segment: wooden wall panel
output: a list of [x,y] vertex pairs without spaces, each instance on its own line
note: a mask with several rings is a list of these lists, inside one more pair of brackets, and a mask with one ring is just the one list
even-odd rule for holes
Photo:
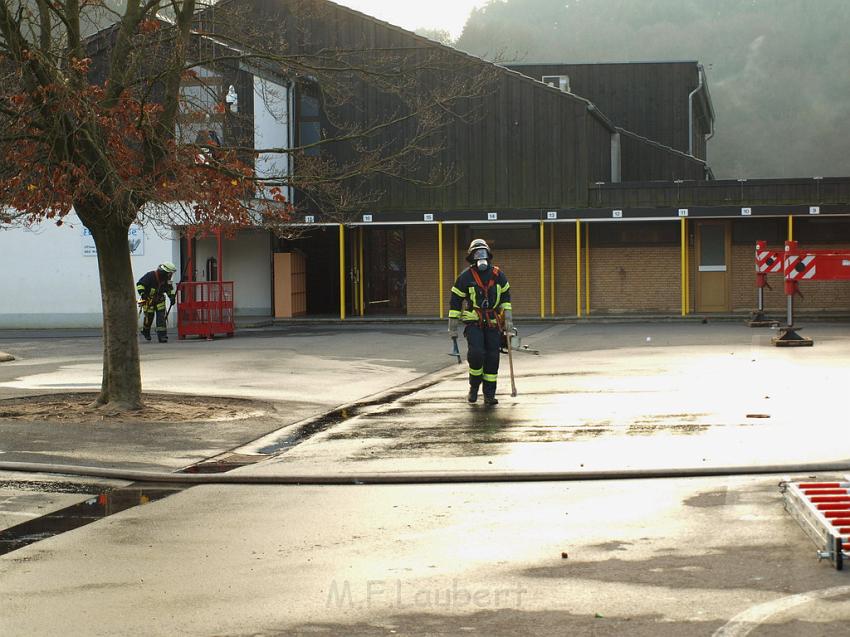
[[[571,91],[591,101],[616,125],[637,134],[683,152],[688,152],[688,94],[699,85],[697,62],[660,62],[656,63],[548,64],[508,65],[508,67],[538,80],[547,75],[569,75]],[[709,132],[707,122],[700,118],[695,118],[696,138],[701,139],[702,135]],[[705,158],[705,143],[694,146],[695,157]],[[702,104],[695,100],[695,114],[701,115]]]
[[[256,2],[257,24],[267,25],[274,37],[285,36],[290,52],[306,52],[331,45],[352,49],[369,44],[376,48],[419,48],[425,51],[441,51],[462,73],[492,73],[495,79],[490,92],[476,100],[483,116],[469,124],[458,120],[441,133],[445,149],[433,158],[421,158],[422,168],[415,174],[422,177],[434,165],[455,166],[460,176],[454,184],[435,189],[423,188],[387,176],[371,179],[368,185],[383,192],[383,197],[371,210],[478,210],[539,207],[567,207],[581,204],[587,200],[588,180],[607,180],[610,167],[610,143],[605,125],[587,112],[585,101],[553,90],[528,78],[441,46],[342,7],[326,3]],[[348,121],[365,123],[377,121],[392,111],[395,99],[351,77],[352,100],[340,113]],[[414,124],[404,124],[386,132],[373,143],[389,143],[413,135]],[[293,8],[312,4],[319,9],[293,16]],[[353,157],[350,151],[336,150],[340,159]],[[439,77],[432,79],[433,88],[446,79]]]

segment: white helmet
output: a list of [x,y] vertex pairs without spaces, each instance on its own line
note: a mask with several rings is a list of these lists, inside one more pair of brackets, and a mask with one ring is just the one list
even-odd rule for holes
[[480,259],[474,255],[479,250],[486,250],[487,254],[486,259],[488,260],[492,259],[492,252],[484,239],[474,239],[470,244],[467,253],[466,259],[470,264]]
[[158,265],[158,269],[169,274],[175,273],[177,268],[173,263],[169,262],[165,262]]

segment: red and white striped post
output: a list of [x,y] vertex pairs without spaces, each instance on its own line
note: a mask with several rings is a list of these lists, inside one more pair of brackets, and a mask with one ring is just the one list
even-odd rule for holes
[[767,280],[767,274],[782,273],[782,263],[781,252],[768,250],[766,241],[756,241],[755,262],[757,297],[757,308],[751,312],[751,317],[747,324],[751,327],[765,327],[775,325],[777,321],[767,319],[764,312],[764,288],[772,289]]

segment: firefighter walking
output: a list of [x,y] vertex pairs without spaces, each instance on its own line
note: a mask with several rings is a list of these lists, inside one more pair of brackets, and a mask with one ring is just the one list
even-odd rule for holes
[[487,406],[498,404],[498,400],[495,396],[503,330],[510,334],[513,328],[510,295],[510,285],[505,274],[492,263],[492,253],[487,243],[482,239],[474,239],[469,246],[466,259],[470,266],[459,275],[451,290],[448,330],[451,338],[457,338],[459,324],[464,323],[464,335],[467,340],[467,357],[469,368],[469,385],[468,402],[473,403],[477,402],[479,390],[483,388],[484,402]]
[[147,341],[151,340],[151,328],[155,315],[156,319],[156,331],[159,343],[164,343],[168,342],[166,319],[166,296],[170,301],[171,305],[175,304],[176,294],[171,278],[176,271],[176,266],[170,262],[164,262],[158,266],[156,270],[149,271],[139,279],[136,288],[140,297],[139,305],[144,315],[143,326],[141,331],[142,335]]

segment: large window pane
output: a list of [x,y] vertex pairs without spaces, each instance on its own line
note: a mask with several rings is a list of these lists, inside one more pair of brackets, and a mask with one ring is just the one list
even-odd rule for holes
[[[319,142],[321,139],[321,130],[319,122],[302,122],[299,127],[300,133],[300,145],[305,146]],[[305,150],[305,154],[310,155],[319,155],[319,147],[314,147]]]
[[725,249],[725,228],[721,225],[704,224],[700,226],[700,266],[726,266]]

